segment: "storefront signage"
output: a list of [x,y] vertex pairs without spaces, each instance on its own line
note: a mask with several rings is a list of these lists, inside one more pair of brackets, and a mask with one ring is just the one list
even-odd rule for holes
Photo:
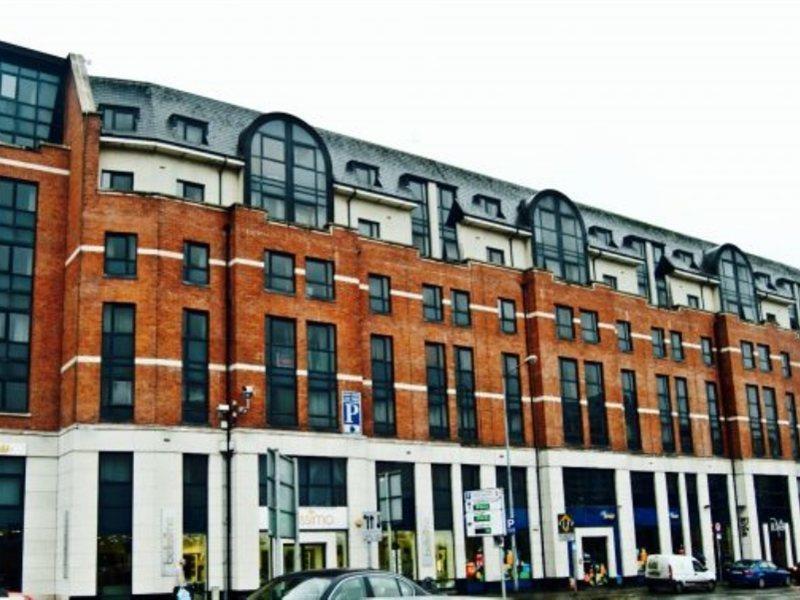
[[560,513],[557,515],[557,519],[558,533],[562,536],[573,536],[574,534],[575,524],[573,518],[567,513]]
[[498,488],[489,488],[478,490],[464,492],[465,510],[465,518],[468,537],[501,536],[506,534],[506,525],[505,506],[503,490]]
[[787,523],[781,519],[774,518],[770,518],[769,523],[769,530],[772,532],[776,532],[780,533],[785,532],[787,527]]
[[166,577],[174,575],[176,571],[177,559],[175,551],[176,532],[175,527],[175,514],[173,510],[169,509],[163,509],[161,513],[161,575]]
[[347,529],[348,525],[347,518],[347,507],[299,507],[298,518],[300,531],[319,530]]
[[342,427],[343,433],[352,434],[362,434],[361,407],[361,393],[357,391],[346,390],[342,392]]
[[26,445],[22,443],[8,443],[0,442],[0,456],[26,456]]

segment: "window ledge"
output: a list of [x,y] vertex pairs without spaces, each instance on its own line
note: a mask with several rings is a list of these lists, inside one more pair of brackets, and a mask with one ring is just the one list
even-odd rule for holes
[[0,417],[12,417],[25,418],[29,418],[33,415],[29,412],[18,412],[4,411],[0,411]]

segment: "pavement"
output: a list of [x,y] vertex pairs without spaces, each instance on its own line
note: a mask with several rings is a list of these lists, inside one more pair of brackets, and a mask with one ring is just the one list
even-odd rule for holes
[[650,594],[646,588],[598,588],[588,589],[577,592],[540,592],[528,594],[519,594],[511,596],[512,600],[606,600],[612,598],[626,599],[655,598],[666,600],[670,599],[691,600],[707,600],[711,598],[734,598],[764,600],[770,600],[800,598],[800,587],[793,586],[789,588],[783,587],[768,588],[763,590],[732,588],[724,586],[718,586],[714,593],[704,592],[692,592],[679,595],[664,593]]

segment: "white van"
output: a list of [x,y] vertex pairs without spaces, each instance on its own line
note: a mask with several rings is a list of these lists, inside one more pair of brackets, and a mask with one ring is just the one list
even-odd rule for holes
[[716,584],[715,574],[691,556],[670,554],[655,554],[648,556],[645,571],[645,581],[648,588],[651,592],[660,589],[668,589],[678,593],[686,589],[703,589],[709,591],[714,591]]

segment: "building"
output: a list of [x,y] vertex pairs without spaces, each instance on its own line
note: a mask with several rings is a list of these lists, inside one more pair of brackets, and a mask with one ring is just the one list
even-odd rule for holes
[[[500,580],[500,550],[489,541],[464,538],[462,491],[505,484],[505,424],[509,430],[522,586],[565,582],[575,559],[558,530],[557,515],[568,512],[576,522],[576,552],[606,565],[611,576],[635,577],[644,552],[682,551],[705,556],[710,566],[741,556],[792,562],[800,549],[796,396],[798,389],[800,270],[745,253],[733,244],[717,245],[576,203],[556,190],[533,190],[314,127],[291,115],[250,110],[149,83],[90,77],[80,56],[56,57],[6,44],[0,46],[0,560],[0,579],[39,597],[169,594],[175,582],[175,561],[183,554],[189,576],[217,589],[225,584],[225,475],[218,408],[252,385],[253,403],[232,434],[232,589],[249,591],[291,559],[291,545],[270,545],[265,533],[267,449],[299,457],[302,559],[304,566],[367,565],[360,516],[377,505],[376,477],[399,471],[403,511],[394,522],[396,567],[420,581],[428,577],[476,589]],[[341,433],[340,399],[346,390],[362,393],[363,435]],[[388,548],[372,547],[373,564],[389,565]],[[718,557],[713,529],[721,531]]]

